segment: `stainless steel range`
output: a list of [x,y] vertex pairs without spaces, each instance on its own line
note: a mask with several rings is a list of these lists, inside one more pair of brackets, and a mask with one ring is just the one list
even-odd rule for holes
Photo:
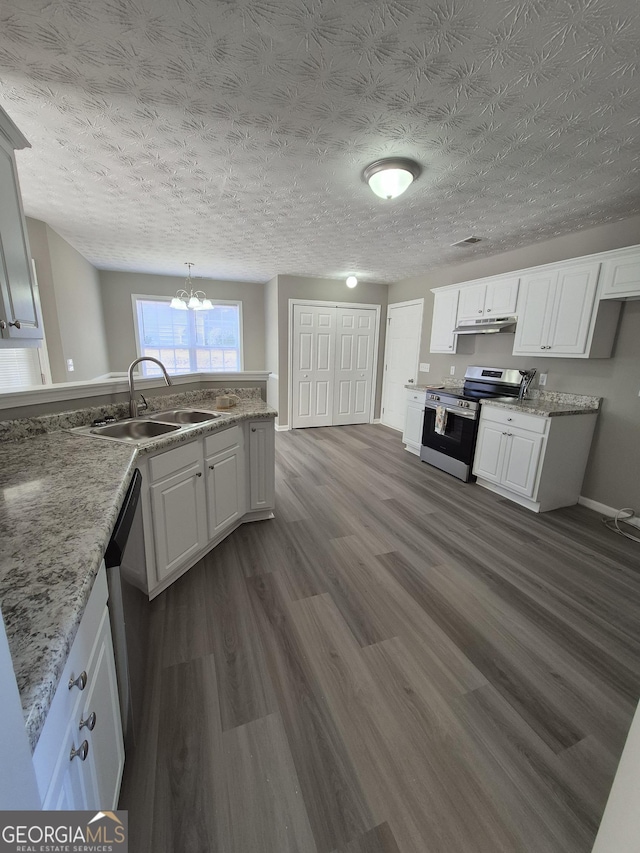
[[422,460],[443,470],[464,481],[470,480],[480,412],[480,399],[514,399],[524,393],[535,371],[522,371],[511,369],[469,366],[465,374],[464,386],[459,389],[427,389],[422,444],[420,456]]

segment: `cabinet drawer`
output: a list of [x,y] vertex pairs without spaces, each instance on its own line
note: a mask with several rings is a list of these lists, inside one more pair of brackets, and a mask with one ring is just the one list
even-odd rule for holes
[[520,413],[513,410],[502,409],[483,404],[482,409],[482,418],[483,420],[519,428],[542,434],[546,431],[549,419],[545,417],[536,415]]
[[407,402],[416,402],[424,404],[425,400],[425,391],[407,391]]
[[[76,716],[84,695],[91,685],[94,662],[91,657],[94,648],[97,632],[107,612],[106,604],[108,595],[105,569],[102,567],[97,576],[89,599],[48,713],[44,726],[33,755],[33,761],[40,794],[44,798],[49,786],[60,750],[70,720]],[[69,687],[70,680],[75,681],[84,672],[87,678],[85,689],[81,690],[75,686]]]
[[239,445],[241,437],[240,432],[241,429],[238,425],[224,430],[222,430],[206,437],[205,442],[205,457],[211,456],[229,448],[234,447]]
[[194,441],[187,444],[177,447],[153,457],[149,460],[150,482],[155,482],[168,476],[201,460],[201,445],[200,441]]

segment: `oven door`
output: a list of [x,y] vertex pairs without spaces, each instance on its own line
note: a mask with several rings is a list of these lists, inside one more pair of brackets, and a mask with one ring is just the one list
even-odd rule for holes
[[436,407],[427,404],[425,411],[422,442],[423,446],[460,462],[465,466],[470,466],[472,462],[478,426],[478,412],[446,407],[447,417],[444,436],[435,431]]

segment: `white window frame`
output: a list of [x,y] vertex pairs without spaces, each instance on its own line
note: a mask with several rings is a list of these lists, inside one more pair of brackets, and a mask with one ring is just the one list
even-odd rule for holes
[[[150,294],[131,294],[135,342],[137,357],[139,358],[143,356],[141,347],[140,334],[138,319],[137,300],[156,301],[169,304],[173,296],[166,296]],[[239,363],[236,371],[230,372],[242,372],[244,368],[244,348],[243,325],[243,305],[241,300],[228,300],[211,298],[212,305],[229,305],[238,307],[239,333]],[[201,371],[207,373],[229,373],[225,370],[219,371]],[[189,375],[187,374],[170,374],[171,375]]]

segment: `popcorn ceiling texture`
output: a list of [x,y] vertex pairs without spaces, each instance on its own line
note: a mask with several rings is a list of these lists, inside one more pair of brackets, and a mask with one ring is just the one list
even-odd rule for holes
[[[237,0],[7,0],[0,5],[0,103],[34,146],[17,154],[26,214],[46,222],[97,267],[180,275],[189,259],[197,276],[264,281],[279,273],[339,277],[355,271],[362,280],[396,281],[437,265],[500,252],[640,213],[638,124],[640,5],[634,0]],[[414,157],[424,166],[423,174],[401,199],[389,203],[376,199],[360,178],[362,168],[372,160],[391,155]],[[452,249],[449,244],[474,234],[484,239],[474,248]]]

